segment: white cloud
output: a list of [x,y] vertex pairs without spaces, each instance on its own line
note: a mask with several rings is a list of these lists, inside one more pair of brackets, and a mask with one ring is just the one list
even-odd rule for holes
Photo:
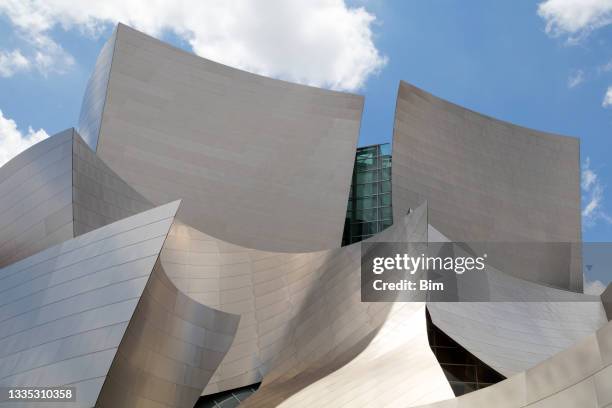
[[568,79],[568,88],[573,88],[579,85],[583,82],[585,78],[583,70],[578,70],[570,74],[570,75]]
[[30,64],[28,60],[24,57],[20,50],[14,50],[9,52],[7,51],[0,51],[0,77],[8,77],[12,76],[16,72],[30,69]]
[[42,129],[35,131],[29,126],[27,133],[23,133],[18,129],[14,120],[5,117],[0,109],[0,166],[3,165],[13,157],[34,144],[47,138],[48,134]]
[[606,108],[611,107],[612,107],[612,86],[609,86],[604,96],[602,103],[602,107]]
[[375,16],[361,7],[348,7],[343,0],[277,0],[260,2],[254,1],[224,1],[181,0],[177,2],[153,2],[146,0],[117,0],[84,2],[80,0],[0,0],[0,9],[39,52],[49,54],[50,60],[41,57],[39,63],[48,66],[68,55],[51,37],[53,28],[77,29],[84,33],[95,35],[109,25],[120,21],[158,37],[169,31],[188,42],[196,54],[229,65],[257,73],[302,83],[342,90],[355,90],[361,87],[369,76],[378,72],[387,62],[374,45],[372,27],[375,23]]
[[612,60],[611,60],[605,64],[602,65],[597,68],[598,73],[608,72],[612,71]]
[[568,43],[575,43],[597,29],[612,23],[612,0],[547,0],[539,4],[538,9],[538,13],[546,22],[546,33],[555,37],[564,35],[568,36]]
[[608,223],[612,224],[612,217],[605,212],[603,208],[603,203],[604,187],[599,179],[597,174],[591,169],[589,156],[582,165],[581,180],[581,187],[583,194],[583,201],[586,203],[582,210],[582,217],[585,228],[595,225],[597,221],[602,220]]
[[62,73],[68,70],[74,63],[73,57],[69,54],[46,33],[53,27],[46,24],[44,17],[33,14],[27,15],[29,8],[36,6],[32,3],[27,1],[23,2],[12,0],[0,0],[0,14],[5,13],[10,19],[13,25],[16,27],[18,35],[27,47],[27,52],[19,50],[10,53],[0,50],[0,55],[4,54],[7,55],[18,53],[19,61],[19,66],[12,69],[8,70],[4,76],[10,76],[21,70],[21,71],[33,68],[37,69],[41,74],[46,75],[53,72]]
[[593,295],[597,295],[597,296],[601,295],[606,288],[606,285],[605,285],[599,280],[590,281],[585,275],[583,278],[583,292],[586,294]]

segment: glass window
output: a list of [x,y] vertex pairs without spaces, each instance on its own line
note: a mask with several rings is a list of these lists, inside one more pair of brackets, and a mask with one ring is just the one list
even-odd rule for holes
[[378,183],[370,183],[366,184],[358,184],[356,187],[356,193],[358,197],[361,197],[373,195],[378,193],[377,189]]
[[371,183],[377,180],[376,173],[375,171],[370,171],[366,172],[356,173],[356,175],[355,179],[357,184]]
[[356,207],[358,210],[377,207],[377,196],[373,196],[369,197],[363,198],[358,198],[356,201]]
[[381,167],[386,168],[390,168],[391,166],[391,157],[389,156],[385,156],[381,157]]
[[392,147],[390,143],[380,144],[380,154],[383,155],[391,155],[392,153]]
[[378,230],[378,226],[376,222],[365,222],[367,223],[355,224],[357,231],[358,231],[363,235],[369,235],[374,234],[379,231]]
[[378,196],[380,197],[380,206],[386,207],[391,205],[391,195],[388,193]]
[[384,182],[380,182],[381,188],[381,192],[383,193],[387,193],[391,192],[391,182],[389,181],[382,181]]
[[355,167],[357,171],[361,171],[366,170],[373,169],[377,167],[377,153],[376,146],[372,146],[374,147],[367,148],[358,152],[356,158],[355,163]]
[[387,219],[392,219],[392,208],[390,207],[383,207],[385,208],[380,208],[380,214],[379,218],[384,220]]
[[381,176],[381,180],[390,180],[391,178],[391,169],[390,167],[388,168],[384,168],[380,171],[382,172]]
[[355,221],[359,222],[368,221],[366,222],[378,220],[377,219],[377,210],[375,209],[366,209],[364,210],[360,210],[356,211],[355,216]]

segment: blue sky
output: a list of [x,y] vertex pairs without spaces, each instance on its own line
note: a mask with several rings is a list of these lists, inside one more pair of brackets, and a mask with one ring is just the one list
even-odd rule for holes
[[[399,2],[322,0],[303,2],[260,3],[257,8],[226,6],[227,2],[214,1],[190,10],[164,9],[139,0],[92,2],[90,6],[80,3],[0,0],[0,108],[5,132],[16,132],[28,145],[28,137],[35,139],[77,124],[82,94],[99,50],[112,31],[114,21],[121,20],[199,55],[271,76],[360,93],[367,97],[359,144],[391,141],[395,100],[399,80],[406,80],[436,95],[479,112],[531,128],[580,137],[583,169],[583,239],[587,241],[612,241],[612,167],[609,159],[612,152],[612,87],[609,104],[605,102],[607,89],[612,86],[612,0],[484,1],[403,1]],[[6,137],[1,148],[14,155],[23,145]]]

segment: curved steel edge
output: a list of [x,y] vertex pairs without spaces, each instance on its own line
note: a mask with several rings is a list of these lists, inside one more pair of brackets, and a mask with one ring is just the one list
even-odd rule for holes
[[547,407],[564,408],[587,407],[606,407],[612,405],[612,392],[610,386],[612,382],[612,322],[608,322],[605,326],[578,343],[530,369],[492,386],[468,394],[458,398],[422,406],[419,408],[449,408],[478,407],[517,408],[524,407]]
[[[381,326],[391,306],[385,303],[361,303],[361,243],[326,251],[293,254],[264,252],[232,245],[206,235],[190,227],[177,223],[170,233],[160,257],[164,270],[181,291],[196,300],[211,307],[242,316],[235,340],[229,352],[215,373],[204,393],[209,394],[239,387],[290,373],[297,373],[325,355],[330,359],[350,348]],[[427,240],[427,218],[426,205],[422,205],[395,225],[370,239],[376,241],[404,242],[422,242]]]
[[[248,73],[207,60],[171,46],[119,23],[116,32],[105,100],[101,114],[96,153],[122,178],[155,205],[179,198],[184,200],[178,218],[185,223],[227,242],[256,249],[280,252],[308,252],[340,247],[363,105],[362,96],[295,84]],[[100,106],[101,102],[85,99],[84,106]],[[96,73],[94,77],[103,82],[107,77]],[[90,98],[103,98],[92,92]]]
[[[25,386],[75,386],[77,401],[69,403],[76,407],[92,407],[95,403],[112,361],[153,269],[180,203],[176,201],[110,224],[37,253],[0,270],[0,386],[12,387]],[[20,406],[38,406],[38,402],[27,402]],[[13,402],[3,402],[1,406],[13,406]],[[65,406],[66,402],[55,405]]]
[[[159,262],[159,256],[181,201],[175,201],[109,224],[37,253],[0,270],[0,386],[12,387],[35,386],[71,386],[76,388],[76,401],[68,403],[75,407],[132,407],[140,404],[191,408],[232,343],[240,317],[201,305],[179,292],[166,276]],[[22,407],[37,406],[38,402],[1,402],[0,406]],[[66,406],[65,402],[45,404],[51,407]]]
[[122,407],[155,406],[192,408],[232,343],[237,329],[240,316],[222,312],[197,303],[178,291],[167,277],[158,260],[126,330],[97,402],[96,407]]
[[257,392],[240,405],[246,408],[331,406],[336,407],[403,407],[452,398],[454,394],[440,366],[429,345],[427,334],[425,315],[425,304],[416,302],[410,303],[395,303],[379,329],[374,331],[353,347],[332,358],[326,355],[294,375],[285,375],[268,382],[266,378]]
[[[399,87],[394,120],[392,182],[394,217],[400,216],[408,209],[426,198],[429,204],[429,223],[456,242],[581,242],[581,214],[579,140],[537,131],[503,122],[474,112],[436,97],[401,80]],[[577,245],[569,263],[560,263],[556,253],[548,253],[540,247],[530,250],[526,247],[520,255],[498,249],[496,259],[500,261],[500,269],[521,278],[579,292],[582,292],[581,250]]]
[[74,129],[68,129],[40,142],[21,153],[0,168],[0,267],[23,259],[47,248],[111,223],[155,207],[117,176],[86,144]]
[[[427,306],[434,324],[479,359],[506,377],[511,376],[528,369],[569,347],[604,326],[607,321],[605,310],[605,304],[600,297],[554,288],[522,279],[511,275],[489,265],[477,282],[463,282],[465,299],[469,299],[471,295],[468,291],[474,291],[476,300],[484,293],[488,293],[493,302],[428,302]],[[433,234],[440,242],[450,240],[438,231]]]

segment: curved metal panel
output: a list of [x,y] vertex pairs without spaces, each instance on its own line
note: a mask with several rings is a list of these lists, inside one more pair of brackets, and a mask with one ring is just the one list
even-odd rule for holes
[[81,107],[78,123],[78,131],[92,150],[96,150],[103,112],[106,98],[116,36],[116,29],[110,38],[105,44],[100,52],[95,64],[94,69],[87,83]]
[[75,131],[73,146],[72,166],[73,170],[73,190],[72,194],[74,218],[74,235],[78,236],[108,224],[155,207],[132,188],[105,164],[87,145]]
[[[586,295],[582,295],[587,298],[554,302],[497,302],[429,303],[428,308],[435,325],[460,344],[472,354],[497,371],[507,377],[511,376],[532,367],[581,340],[603,326],[607,321],[603,306],[597,298],[591,297],[590,302]],[[539,287],[543,300],[551,288]],[[561,299],[563,295],[559,293],[551,294],[552,299]],[[518,289],[531,290],[537,289],[533,286]],[[581,296],[568,291],[568,296]],[[520,286],[530,284],[523,281]]]
[[34,145],[7,163],[0,170],[0,266],[10,264],[42,250],[116,221],[152,208],[154,206],[118,177],[85,143],[74,129],[68,129]]
[[[454,303],[428,302],[428,307],[433,323],[445,333],[479,359],[506,377],[519,373],[532,367],[571,346],[602,327],[607,321],[604,305],[599,297],[552,288],[511,276],[488,265],[479,280],[479,284],[465,285],[467,290],[486,291],[495,302],[460,302]],[[429,226],[430,235],[441,241],[448,241],[448,238]]]
[[314,88],[258,76],[212,62],[175,48],[120,24],[117,28],[107,95],[97,145],[97,154],[131,186],[155,204],[181,198],[182,202],[179,219],[191,226],[226,242],[267,251],[302,252],[340,247],[347,200],[363,104],[361,96]]
[[27,257],[41,250],[73,238],[72,197],[72,147],[73,131],[69,129],[38,143],[15,157],[0,168],[0,267]]
[[[178,208],[179,202],[173,202],[98,229],[82,236],[52,247],[0,270],[0,386],[74,386],[77,390],[76,407],[90,407],[94,405],[117,350],[142,295]],[[36,402],[24,405],[36,406]]]
[[[581,241],[579,140],[532,130],[496,120],[476,113],[433,96],[402,81],[398,93],[394,126],[392,179],[394,216],[401,215],[410,207],[426,199],[429,206],[429,222],[453,241],[468,242],[564,242],[577,243]],[[539,247],[531,251],[526,247],[520,254],[499,252],[500,269],[516,276],[576,291],[582,291],[581,253],[577,249],[570,261],[563,263],[555,253],[547,253]]]
[[490,387],[454,399],[422,406],[422,408],[496,407],[503,408],[538,407],[572,408],[579,407],[607,407],[612,405],[612,394],[610,386],[612,382],[612,321],[572,347],[563,351],[534,367]]
[[201,305],[178,291],[166,276],[158,260],[124,336],[95,406],[116,408],[120,407],[155,406],[192,408],[217,367],[230,347],[238,326],[239,316],[226,313]]
[[[179,289],[197,301],[224,311],[242,315],[234,343],[204,392],[209,394],[259,382],[265,375],[268,382],[280,373],[297,373],[325,355],[331,359],[363,340],[381,325],[391,305],[383,303],[362,303],[360,294],[361,246],[356,244],[332,250],[295,254],[264,252],[232,245],[206,235],[184,224],[175,223],[168,237],[160,258],[165,271]],[[426,206],[424,205],[371,240],[406,241],[421,242],[426,241],[427,225]],[[270,373],[274,367],[277,374]]]
[[240,405],[246,407],[305,407],[322,406],[345,407],[404,407],[452,398],[454,394],[439,364],[429,346],[426,328],[424,303],[396,303],[378,331],[373,333],[367,340],[368,344],[347,350],[341,355],[332,360],[326,356],[295,375],[282,376],[272,381],[265,380],[257,392]]

